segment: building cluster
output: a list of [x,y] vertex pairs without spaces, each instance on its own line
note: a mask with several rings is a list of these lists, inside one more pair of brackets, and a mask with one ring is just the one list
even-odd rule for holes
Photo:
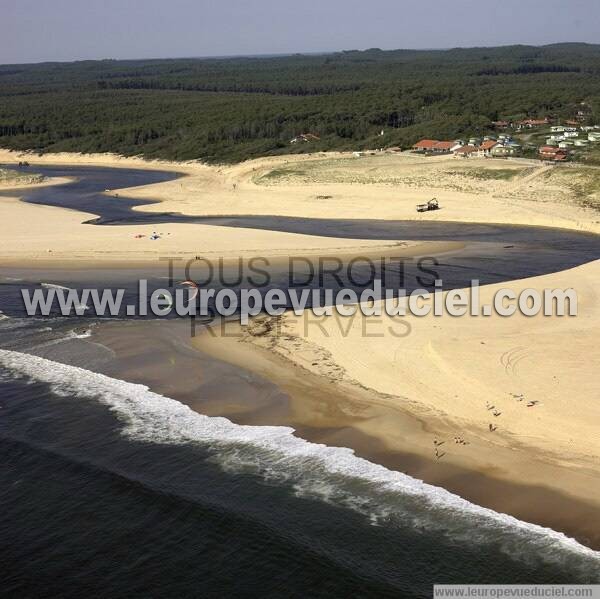
[[496,137],[492,136],[488,136],[481,138],[472,138],[465,140],[442,141],[429,139],[424,139],[418,142],[412,147],[413,151],[418,152],[432,154],[452,154],[457,157],[461,158],[476,157],[490,157],[488,156],[500,157],[513,156],[521,147],[509,134],[501,134]]
[[550,127],[550,134],[546,139],[546,144],[537,149],[540,159],[558,162],[565,161],[574,150],[579,149],[583,149],[592,144],[600,142],[600,128],[595,126],[577,126],[577,122],[567,120],[565,125],[555,125]]
[[[600,126],[584,126],[576,121],[566,121],[565,125],[550,125],[551,121],[547,119],[527,119],[514,124],[506,121],[497,121],[493,123],[496,129],[507,129],[511,127],[518,129],[550,126],[550,134],[545,140],[545,144],[537,148],[537,152],[540,159],[558,162],[566,161],[573,150],[585,148],[590,144],[600,142]],[[507,133],[502,133],[496,136],[489,136],[464,140],[443,141],[431,139],[423,139],[413,145],[412,150],[416,152],[430,154],[452,154],[457,157],[463,158],[474,157],[508,157],[517,154],[521,149],[521,145]]]
[[595,143],[600,141],[600,131],[597,127],[587,126],[578,127],[557,125],[550,128],[551,132],[550,136],[546,138],[547,145],[556,145],[560,148],[565,149],[569,149],[572,147],[585,147],[591,143]]

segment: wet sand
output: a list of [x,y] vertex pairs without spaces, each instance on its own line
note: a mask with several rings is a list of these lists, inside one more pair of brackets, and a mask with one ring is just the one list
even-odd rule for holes
[[[350,447],[360,456],[434,485],[443,487],[477,504],[562,532],[593,548],[600,548],[600,503],[596,494],[590,492],[588,474],[555,466],[530,453],[486,447],[475,442],[463,448],[465,460],[457,464],[434,459],[433,439],[446,439],[443,447],[457,453],[452,437],[456,432],[441,419],[430,418],[425,422],[402,408],[371,392],[331,382],[300,369],[267,351],[233,341],[224,347],[221,339],[218,346],[205,343],[208,335],[191,338],[189,322],[105,323],[95,331],[91,341],[109,348],[114,356],[101,367],[102,373],[149,386],[155,391],[178,400],[200,413],[212,416],[224,416],[238,424],[291,426],[303,439],[332,446]],[[528,483],[526,475],[507,480],[500,471],[515,463],[523,474],[523,461],[528,461],[530,470],[548,481],[548,486]],[[551,482],[560,480],[560,490]]]
[[[589,467],[585,462],[560,464],[544,449],[529,447],[523,438],[515,437],[505,444],[485,444],[466,410],[459,427],[452,417],[442,417],[449,387],[430,370],[418,376],[440,381],[435,393],[423,390],[410,400],[395,393],[396,374],[390,371],[384,340],[380,347],[341,343],[325,348],[336,356],[322,374],[317,366],[314,372],[264,348],[204,336],[202,349],[216,356],[211,361],[203,354],[205,369],[177,323],[170,321],[161,335],[154,336],[152,323],[133,323],[131,327],[144,327],[143,334],[135,335],[122,322],[115,326],[114,338],[105,342],[122,358],[112,375],[144,383],[209,415],[227,415],[239,422],[258,424],[289,424],[308,439],[355,448],[362,455],[454,491],[482,505],[569,532],[587,544],[598,544],[598,496],[597,455],[589,451]],[[543,274],[587,263],[598,257],[597,238],[549,229],[490,225],[490,222],[544,224],[594,232],[598,225],[589,212],[574,206],[543,205],[472,195],[445,193],[441,212],[417,218],[479,221],[485,224],[419,223],[411,234],[410,225],[394,219],[414,218],[415,191],[411,189],[335,187],[336,202],[315,202],[316,188],[276,186],[269,191],[250,182],[252,163],[223,174],[199,165],[184,168],[188,176],[184,182],[169,181],[132,191],[132,197],[142,198],[133,217],[126,202],[113,201],[119,214],[140,224],[102,227],[81,224],[94,213],[31,205],[8,199],[1,202],[8,223],[24,222],[24,229],[5,235],[1,257],[14,266],[47,263],[86,270],[98,257],[105,268],[114,262],[142,264],[174,250],[186,256],[212,251],[218,255],[228,249],[230,259],[242,253],[270,252],[284,256],[293,251],[338,252],[358,247],[381,248],[381,239],[418,239],[426,229],[429,240],[447,231],[467,233],[470,244],[443,262],[455,276],[450,286],[456,287],[473,272],[485,274],[489,283]],[[580,329],[547,334],[538,355],[553,347],[558,352],[574,339],[576,343],[557,367],[577,372],[594,361],[598,317],[597,298],[591,292],[586,299],[587,316]],[[444,332],[442,342],[462,338],[463,363],[474,365],[477,384],[488,381],[482,369],[480,329],[471,330],[470,336],[457,324],[451,336]],[[157,247],[133,237],[141,228],[146,235],[160,220],[166,205],[199,217],[177,216],[163,229],[172,239]],[[593,375],[580,378],[569,394],[593,408],[588,392]],[[536,333],[535,321],[522,321],[508,334],[528,338]],[[333,380],[328,367],[346,369],[355,381]],[[414,350],[415,365],[432,362],[421,347]],[[528,382],[543,386],[548,381],[547,373],[535,372]],[[355,355],[370,358],[384,356],[377,364],[355,362]],[[433,440],[445,440],[439,449],[448,455],[435,459]],[[422,339],[440,341],[440,334],[424,329]],[[506,247],[499,248],[507,229],[516,236]],[[594,277],[576,278],[589,292]],[[197,194],[209,172],[214,184]],[[498,328],[487,331],[485,343],[498,337]],[[175,202],[158,204],[143,198],[153,197],[166,202],[171,193]],[[57,252],[51,258],[47,253],[48,243],[56,243]],[[467,446],[452,443],[457,434],[469,441]],[[574,440],[585,451],[587,440],[582,434]],[[571,286],[570,272],[561,281],[561,286]],[[568,415],[554,427],[572,424]],[[418,197],[430,195],[431,189],[420,189]],[[455,384],[473,386],[469,377]],[[492,240],[485,250],[476,243]],[[113,328],[102,326],[99,338]],[[446,343],[444,349],[452,355],[454,347]],[[134,164],[124,160],[118,167],[130,167]],[[231,182],[241,182],[234,194]],[[337,194],[348,195],[338,202]]]

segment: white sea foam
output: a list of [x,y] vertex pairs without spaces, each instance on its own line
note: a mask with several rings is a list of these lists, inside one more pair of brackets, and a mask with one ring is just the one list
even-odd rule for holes
[[[65,292],[75,292],[74,289],[56,284],[42,282],[41,285],[42,288],[50,289],[52,290]],[[79,302],[73,304],[76,310],[88,310],[90,309],[88,305]]]
[[364,513],[372,523],[383,525],[396,519],[403,525],[413,525],[415,529],[433,531],[472,543],[497,543],[499,548],[523,559],[541,558],[562,561],[567,555],[583,558],[585,572],[600,567],[600,554],[561,533],[476,505],[443,489],[357,457],[351,449],[328,446],[309,442],[295,436],[290,427],[237,425],[225,418],[203,416],[177,401],[152,392],[145,386],[125,382],[83,369],[12,351],[0,350],[0,364],[14,376],[23,376],[50,384],[53,391],[63,396],[95,399],[109,406],[124,423],[123,434],[138,440],[159,443],[177,444],[198,443],[215,450],[212,459],[226,471],[255,473],[270,481],[289,483],[298,496],[316,498]]
[[83,330],[72,330],[67,333],[64,340],[77,339],[83,339],[91,337],[92,333],[92,329],[87,329]]
[[61,290],[67,291],[71,291],[72,289],[68,287],[59,285],[58,284],[46,283],[42,282],[41,285],[43,288]]

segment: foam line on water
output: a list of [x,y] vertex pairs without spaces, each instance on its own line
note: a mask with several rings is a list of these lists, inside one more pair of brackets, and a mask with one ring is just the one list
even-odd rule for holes
[[509,541],[506,550],[527,556],[535,549],[551,560],[567,553],[585,558],[586,567],[600,568],[600,554],[557,531],[521,521],[516,518],[474,504],[448,491],[356,456],[351,449],[312,443],[295,436],[292,428],[281,426],[260,426],[238,425],[223,417],[209,417],[195,412],[180,402],[150,391],[146,386],[125,382],[77,367],[22,353],[0,349],[0,364],[14,376],[22,376],[49,384],[54,392],[66,397],[79,397],[98,400],[111,408],[124,424],[123,434],[137,440],[174,444],[199,443],[211,447],[219,446],[215,460],[226,470],[238,471],[249,467],[264,477],[290,481],[297,494],[315,496],[327,501],[336,496],[346,498],[340,504],[368,512],[373,501],[368,501],[358,493],[350,500],[349,493],[339,492],[349,480],[363,492],[374,491],[376,500],[385,498],[384,512],[394,511],[402,498],[407,503],[402,514],[402,522],[413,521],[428,529],[436,529],[435,521],[444,521],[438,529],[456,531],[458,521],[470,541],[496,539]]

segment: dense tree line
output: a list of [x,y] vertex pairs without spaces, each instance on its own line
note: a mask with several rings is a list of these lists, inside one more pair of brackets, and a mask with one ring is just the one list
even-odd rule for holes
[[[0,146],[40,151],[107,151],[173,159],[201,158],[210,161],[236,161],[263,154],[299,151],[409,145],[421,137],[454,138],[489,132],[491,120],[548,116],[571,118],[585,104],[590,121],[598,120],[600,107],[600,45],[562,44],[553,46],[456,49],[444,51],[383,50],[349,51],[332,54],[253,58],[122,61],[111,60],[0,66]],[[305,131],[318,135],[321,141],[290,146],[290,139]]]

